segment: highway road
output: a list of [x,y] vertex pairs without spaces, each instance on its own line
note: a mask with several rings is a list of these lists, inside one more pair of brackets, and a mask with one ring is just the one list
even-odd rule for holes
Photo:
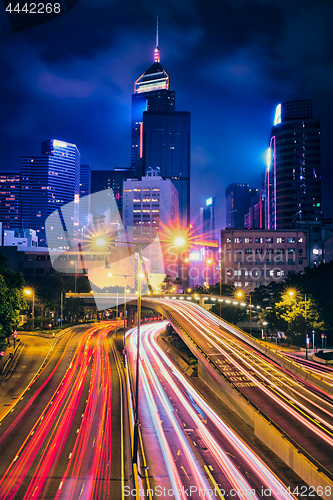
[[123,488],[129,475],[126,454],[127,448],[124,410],[124,378],[123,369],[110,335],[116,326],[111,322],[107,324],[73,328],[58,341],[46,363],[16,400],[0,417],[0,478],[0,500],[15,499],[33,500],[50,498],[61,499],[108,499],[121,498]]
[[[140,334],[141,342],[140,354],[141,360],[140,383],[140,423],[145,457],[149,470],[149,486],[142,487],[155,493],[164,489],[169,493],[162,498],[185,500],[189,495],[192,499],[207,498],[265,499],[268,495],[271,499],[290,499],[295,497],[287,491],[287,486],[280,481],[272,471],[218,415],[197,391],[191,382],[168,357],[157,341],[158,333],[164,329],[167,322],[141,326]],[[134,373],[135,369],[137,335],[135,327],[127,333],[129,361]]]
[[230,330],[230,326],[199,306],[184,301],[159,299],[155,298],[150,301],[162,306],[171,315],[173,319],[181,325],[194,341],[214,362],[230,382],[247,397],[288,435],[316,460],[322,467],[331,473],[333,472],[332,450],[333,442],[333,401],[327,396],[321,394],[312,387],[298,379],[235,336]]

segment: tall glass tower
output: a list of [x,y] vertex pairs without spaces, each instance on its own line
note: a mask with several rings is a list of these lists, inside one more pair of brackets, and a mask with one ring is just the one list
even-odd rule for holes
[[271,130],[270,148],[268,154],[267,169],[265,175],[265,229],[287,229],[293,227],[296,221],[313,221],[322,219],[321,178],[320,125],[320,121],[312,118],[312,100],[297,100],[282,103],[277,106],[275,115],[274,124]]
[[21,201],[22,227],[36,230],[39,240],[39,246],[46,246],[45,221],[48,216],[55,210],[68,203],[75,201],[77,202],[77,212],[73,213],[73,225],[79,226],[79,214],[78,210],[79,200],[80,160],[80,154],[76,145],[53,139],[46,141],[42,142],[41,155],[22,157],[21,178]]
[[146,173],[143,164],[143,112],[148,111],[168,112],[175,110],[175,91],[169,90],[169,76],[160,63],[160,54],[158,44],[158,21],[157,19],[156,46],[154,52],[154,63],[135,81],[134,88],[134,93],[132,96],[132,111],[131,134],[131,167],[136,173],[139,180]]
[[169,76],[160,63],[160,54],[158,44],[158,23],[157,21],[156,44],[154,52],[154,64],[135,82],[132,100],[131,165],[137,176],[140,180],[150,170],[158,170],[163,179],[171,179],[179,194],[179,215],[180,223],[184,226],[188,226],[190,221],[190,113],[175,111],[175,92],[169,89],[170,85]]

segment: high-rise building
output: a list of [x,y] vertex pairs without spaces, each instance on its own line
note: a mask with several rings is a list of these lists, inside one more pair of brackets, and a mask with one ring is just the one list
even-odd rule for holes
[[320,220],[322,216],[321,185],[320,121],[312,118],[312,100],[296,100],[279,104],[276,109],[274,124],[271,131],[270,147],[268,153],[267,169],[265,175],[265,229],[282,229],[294,227],[294,223],[299,220]]
[[143,112],[149,111],[169,112],[175,110],[175,92],[169,89],[169,76],[160,63],[160,56],[158,44],[158,22],[157,20],[156,45],[154,53],[154,62],[136,81],[134,85],[134,93],[132,96],[132,110],[131,133],[131,168],[136,172],[136,176],[139,180],[145,174],[145,170],[143,162]]
[[3,229],[14,229],[20,227],[20,185],[21,177],[20,172],[8,171],[4,171],[0,173],[0,221],[2,224]]
[[122,215],[123,182],[130,178],[135,178],[135,171],[128,169],[119,169],[115,170],[93,170],[91,173],[91,193],[96,193],[103,190],[108,189],[112,189],[117,206],[120,216]]
[[206,206],[200,208],[200,231],[204,239],[211,240],[215,239],[215,197],[211,197],[206,200]]
[[144,146],[144,163],[146,172],[150,169],[154,170],[159,169],[161,177],[171,179],[178,192],[179,198],[179,222],[184,227],[189,227],[190,221],[190,113],[174,111],[169,113],[162,113],[155,111],[144,112],[143,122]]
[[[46,246],[45,220],[52,212],[66,204],[75,201],[78,206],[79,196],[80,162],[80,154],[76,145],[53,139],[42,142],[41,155],[27,156],[22,156],[21,182],[22,226],[36,230],[40,246]],[[77,206],[77,211],[72,214],[73,225],[79,226],[79,215]]]
[[249,212],[249,208],[251,205],[251,198],[259,194],[259,189],[255,188],[250,188],[248,184],[233,183],[227,187],[225,195],[226,197],[226,227],[237,228],[244,228],[244,218]]
[[[179,206],[177,190],[171,181],[164,179],[158,175],[158,171],[151,170],[142,180],[132,180],[124,181],[123,188],[123,223],[126,230],[131,241],[136,239],[143,242],[152,242],[156,237],[158,232],[173,225],[177,222]],[[164,251],[166,273],[171,275],[175,273],[177,274],[176,269],[169,269],[168,265],[175,265],[175,259],[168,263],[168,257]],[[165,265],[160,262],[156,262],[154,258],[149,259],[155,266],[154,272],[163,272],[161,265]]]
[[264,229],[264,199],[263,190],[260,189],[258,194],[250,198],[250,202],[249,213],[245,215],[244,222],[244,227],[251,229]]
[[136,177],[140,179],[151,169],[155,170],[158,168],[162,178],[170,178],[177,189],[179,194],[179,211],[180,223],[184,226],[188,226],[190,221],[190,112],[175,112],[175,91],[170,90],[170,81],[169,76],[160,63],[160,56],[158,44],[158,26],[157,24],[156,45],[154,53],[154,61],[151,67],[135,82],[132,100],[131,160],[131,167],[136,171]]
[[89,226],[90,203],[91,185],[91,166],[88,164],[80,164],[80,172],[79,193],[80,197],[79,204],[79,230],[81,234],[85,234],[85,228]]

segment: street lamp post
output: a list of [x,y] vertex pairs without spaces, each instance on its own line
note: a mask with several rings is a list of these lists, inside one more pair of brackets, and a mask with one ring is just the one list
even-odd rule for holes
[[221,316],[221,308],[222,304],[221,300],[222,294],[222,261],[221,257],[219,261],[220,271],[220,318]]
[[[250,335],[252,335],[252,308],[251,297],[251,293],[249,293],[249,299],[250,305],[249,303],[250,313]],[[245,292],[240,290],[236,293],[236,297],[240,299],[243,298],[244,298]]]
[[32,330],[34,333],[34,307],[35,293],[33,289],[31,288],[27,288],[23,290],[23,291],[25,295],[30,296],[32,295]]
[[60,313],[60,317],[61,323],[60,321],[61,326],[61,330],[63,326],[63,292],[61,289],[60,303],[61,309]]
[[265,321],[263,321],[262,324],[264,327],[264,332],[265,340],[267,341],[266,327],[268,323]]
[[252,335],[252,309],[251,296],[251,292],[249,293],[250,305],[250,335]]
[[[304,308],[304,312],[305,326],[306,344],[306,359],[308,359],[308,351],[310,340],[307,333],[307,297],[305,293],[304,298],[305,303]],[[297,294],[295,290],[289,290],[288,293],[289,296],[292,297]],[[313,336],[313,349],[314,347],[314,334]]]
[[138,318],[137,333],[137,348],[136,371],[136,379],[135,402],[135,423],[134,428],[133,451],[133,464],[137,464],[138,441],[139,421],[139,379],[140,357],[140,333],[141,311],[141,269],[142,249],[142,245],[140,242],[139,246],[138,269],[138,290],[137,313]]
[[[133,442],[133,451],[132,462],[137,468],[138,453],[139,421],[139,380],[140,358],[140,334],[141,312],[141,297],[142,293],[141,286],[141,280],[144,275],[142,273],[142,242],[130,241],[118,243],[125,243],[132,246],[138,247],[138,288],[137,311],[138,320],[137,331],[137,348],[136,371],[135,401],[135,418]],[[174,240],[174,246],[179,247],[184,246],[187,240],[182,236],[177,236]],[[98,246],[101,247],[106,246],[106,242],[103,236],[97,236],[96,244],[98,240]],[[166,242],[170,244],[170,240],[160,240],[160,243]],[[125,299],[126,297],[126,286],[125,288]]]
[[212,259],[207,259],[206,262],[206,285],[207,289],[209,287],[208,272],[208,266],[212,263]]
[[[116,276],[120,276],[125,278],[124,287],[125,287],[124,290],[124,330],[126,326],[126,299],[127,287],[126,283],[127,277],[131,276],[131,274],[114,274],[110,273],[109,272],[108,277]],[[116,304],[117,312],[117,316],[118,314],[118,291],[117,294],[117,306]],[[125,340],[125,337],[124,338]]]

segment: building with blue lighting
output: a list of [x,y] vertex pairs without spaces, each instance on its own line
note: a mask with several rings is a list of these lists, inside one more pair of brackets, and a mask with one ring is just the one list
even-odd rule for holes
[[143,112],[148,111],[169,112],[175,110],[175,91],[169,90],[170,82],[169,76],[160,63],[160,54],[158,44],[158,24],[157,22],[156,43],[156,47],[154,53],[154,63],[135,81],[134,88],[134,93],[132,97],[131,143],[131,169],[135,171],[138,179],[145,175],[145,168],[143,162]]
[[[52,212],[66,204],[74,201],[79,202],[80,162],[80,154],[76,145],[53,139],[42,142],[41,155],[25,156],[22,157],[21,177],[21,201],[22,207],[21,212],[22,226],[36,230],[39,241],[39,246],[46,246],[45,220]],[[77,206],[77,212],[73,213],[73,222],[77,227],[79,224],[79,215]]]
[[143,158],[146,172],[158,169],[162,178],[171,180],[178,192],[179,198],[179,222],[184,227],[188,227],[190,222],[190,113],[175,111],[168,113],[163,113],[155,111],[144,112],[143,119]]
[[265,176],[265,229],[287,229],[295,226],[296,221],[312,221],[321,220],[322,216],[320,131],[320,121],[312,118],[312,100],[296,100],[279,104],[276,109],[274,124],[271,130],[270,148],[268,152],[267,165]]
[[206,200],[205,207],[200,207],[200,232],[202,235],[203,239],[214,240],[215,238],[215,197],[211,197]]

